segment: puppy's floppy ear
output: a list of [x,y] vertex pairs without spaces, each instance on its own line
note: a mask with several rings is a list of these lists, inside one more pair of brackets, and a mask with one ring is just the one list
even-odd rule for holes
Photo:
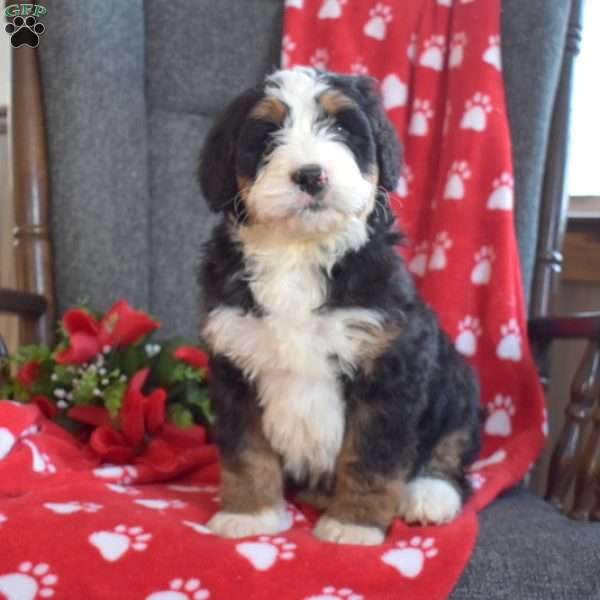
[[240,130],[252,109],[264,94],[260,87],[252,87],[231,102],[221,114],[207,135],[202,153],[200,167],[200,183],[203,194],[210,208],[215,212],[226,211],[232,209],[234,199],[238,191],[235,168],[237,143]]
[[365,76],[356,76],[356,85],[361,97],[363,107],[369,119],[375,138],[377,149],[377,160],[379,172],[379,185],[388,191],[393,191],[396,187],[399,176],[401,160],[401,147],[396,130],[387,116],[384,110],[378,83],[375,79]]

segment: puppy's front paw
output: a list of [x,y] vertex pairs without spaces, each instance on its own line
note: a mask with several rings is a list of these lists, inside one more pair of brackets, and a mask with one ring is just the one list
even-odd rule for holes
[[321,540],[326,541],[343,544],[372,545],[376,545],[380,544],[384,541],[385,535],[379,528],[346,523],[341,522],[333,518],[324,515],[318,521],[313,531],[314,535]]
[[440,524],[453,520],[460,512],[462,505],[461,499],[456,489],[448,482],[442,479],[430,477],[418,477],[407,484],[400,501],[399,514],[406,522],[424,524]]
[[237,538],[265,534],[274,534],[289,529],[291,525],[291,516],[284,508],[279,509],[266,509],[258,513],[250,514],[235,513],[223,511],[217,512],[207,523],[207,527],[222,537],[233,538]]

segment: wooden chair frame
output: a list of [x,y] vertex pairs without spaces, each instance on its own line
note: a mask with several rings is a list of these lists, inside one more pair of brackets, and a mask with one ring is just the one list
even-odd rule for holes
[[[566,412],[566,421],[551,461],[546,497],[555,506],[575,519],[600,520],[600,313],[580,314],[568,317],[549,317],[551,292],[562,267],[561,249],[566,219],[567,198],[565,190],[568,130],[574,59],[578,52],[582,27],[582,0],[571,0],[571,10],[561,76],[553,113],[543,189],[543,200],[533,282],[529,334],[539,360],[542,382],[546,383],[547,352],[553,340],[568,339],[588,339],[587,350],[572,382],[570,403]],[[11,148],[14,180],[16,267],[18,291],[0,289],[0,311],[21,315],[20,342],[40,341],[51,344],[54,338],[55,304],[52,251],[49,229],[49,180],[37,51],[27,46],[12,50]],[[0,355],[7,350],[0,339]],[[567,503],[572,494],[573,503]]]

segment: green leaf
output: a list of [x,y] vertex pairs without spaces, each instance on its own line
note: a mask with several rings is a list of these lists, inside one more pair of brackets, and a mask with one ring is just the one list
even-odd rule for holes
[[200,386],[192,382],[188,382],[185,387],[184,398],[184,404],[194,407],[197,407],[203,418],[207,423],[212,424],[216,421],[215,420],[212,410],[208,390],[205,386]]
[[[123,372],[129,377],[136,373],[139,369],[143,367],[146,360],[145,351],[137,344],[133,345],[130,345],[119,351],[119,357],[118,364]],[[111,363],[110,368],[114,367]]]
[[168,405],[168,412],[169,420],[178,426],[183,428],[191,426],[194,422],[192,412],[185,408],[181,404],[177,403],[173,403]]
[[23,364],[30,361],[42,362],[51,358],[51,351],[47,346],[41,345],[26,345],[19,348],[14,357],[16,364]]
[[76,404],[92,404],[97,399],[94,395],[94,390],[98,387],[97,374],[88,369],[81,378],[79,386],[73,390],[73,402]]
[[108,386],[104,391],[104,404],[112,419],[117,417],[121,407],[123,398],[127,384],[124,382],[117,382]]

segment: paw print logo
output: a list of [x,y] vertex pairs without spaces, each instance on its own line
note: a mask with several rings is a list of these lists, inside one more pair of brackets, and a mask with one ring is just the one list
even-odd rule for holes
[[455,348],[462,354],[470,357],[475,355],[477,351],[477,338],[481,336],[482,332],[479,319],[468,315],[458,323],[459,333],[455,341]]
[[398,571],[404,577],[411,579],[415,578],[421,574],[427,560],[435,557],[438,553],[434,538],[429,537],[423,538],[419,536],[415,536],[409,541],[400,541],[396,544],[396,548],[387,551],[380,557],[383,563],[392,567]]
[[498,394],[487,406],[488,416],[485,423],[484,432],[490,435],[506,437],[511,435],[512,431],[512,418],[515,413],[515,408],[511,397]]
[[368,68],[360,58],[350,66],[350,72],[355,75],[368,75],[369,71]]
[[407,47],[406,53],[411,63],[414,63],[416,57],[417,45],[417,35],[413,33],[410,37],[409,43]]
[[471,172],[467,162],[465,161],[454,161],[449,170],[448,176],[443,195],[444,199],[462,199],[465,195],[465,181],[471,178]]
[[114,562],[119,560],[131,549],[139,552],[147,550],[147,544],[153,535],[145,532],[142,527],[137,526],[133,527],[128,527],[122,524],[116,526],[113,531],[100,531],[91,533],[88,539],[93,546],[97,548],[103,558],[109,562]]
[[383,80],[381,88],[384,108],[387,110],[391,110],[405,105],[407,100],[407,87],[396,74],[388,74]]
[[453,0],[437,0],[437,4],[441,6],[449,7],[452,6]]
[[497,35],[491,35],[488,40],[488,45],[482,56],[483,60],[495,68],[499,71],[501,71],[502,67],[501,51],[500,46],[500,36],[496,34]]
[[124,466],[106,465],[93,470],[93,475],[99,478],[111,480],[116,483],[124,485],[130,485],[138,476],[138,471],[136,467],[128,465]]
[[323,4],[322,4],[318,14],[318,19],[335,19],[341,17],[342,13],[342,7],[346,4],[347,0],[324,0]]
[[200,579],[194,578],[186,580],[182,578],[175,578],[169,584],[169,589],[155,592],[147,596],[145,600],[207,600],[210,596],[210,592],[202,587]]
[[446,50],[446,38],[442,35],[431,35],[424,43],[424,49],[419,60],[419,65],[438,71],[442,70],[444,63],[444,57]]
[[521,338],[518,324],[515,318],[511,318],[506,324],[501,326],[500,330],[502,336],[496,350],[496,353],[499,358],[505,360],[510,360],[516,362],[520,361],[522,357]]
[[474,472],[467,475],[467,478],[470,483],[473,490],[477,490],[481,489],[487,480],[480,472]]
[[181,509],[186,507],[188,505],[184,502],[179,500],[151,499],[135,499],[133,503],[144,507],[150,509],[156,510],[163,511],[167,509]]
[[295,50],[296,46],[295,42],[291,38],[287,33],[282,39],[281,62],[282,69],[288,68],[291,64],[291,53]]
[[56,466],[52,463],[50,458],[46,453],[40,452],[36,445],[31,440],[23,440],[23,444],[27,445],[30,448],[32,456],[32,469],[34,472],[46,475],[56,473]]
[[493,110],[489,96],[477,91],[472,98],[466,101],[465,106],[465,110],[460,125],[460,129],[471,129],[480,132],[485,130],[487,125],[487,115]]
[[475,264],[471,272],[470,281],[476,285],[485,285],[489,283],[491,279],[492,268],[492,264],[495,259],[495,253],[493,247],[489,246],[483,246],[474,254]]
[[49,565],[45,563],[41,563],[34,565],[31,561],[27,561],[20,564],[17,572],[9,573],[0,576],[0,594],[8,600],[34,600],[40,598],[51,598],[55,592],[54,587],[58,581],[58,577],[50,571]]
[[462,64],[464,57],[464,49],[467,42],[467,38],[465,32],[458,32],[453,35],[450,44],[449,63],[449,68],[457,68]]
[[270,569],[280,560],[292,560],[295,556],[296,545],[290,542],[285,538],[281,536],[276,537],[266,536],[259,536],[255,542],[243,542],[236,545],[236,551],[247,560],[257,571],[266,571]]
[[287,8],[295,8],[302,9],[304,6],[304,0],[285,0],[285,2],[284,6]]
[[514,181],[512,175],[508,172],[503,172],[499,177],[493,180],[492,187],[492,191],[487,201],[487,208],[491,210],[510,210],[513,208],[514,194]]
[[369,12],[369,19],[366,23],[363,29],[363,33],[368,36],[380,41],[385,39],[387,32],[387,26],[393,19],[392,12],[390,6],[382,3],[377,3]]
[[77,501],[72,501],[64,503],[53,503],[49,502],[42,504],[45,508],[56,514],[60,514],[65,515],[79,512],[92,513],[98,512],[102,507],[102,505],[89,502],[82,503]]
[[328,65],[330,58],[328,50],[324,48],[318,48],[315,52],[310,59],[310,62],[314,68],[323,70],[327,70]]
[[45,32],[45,26],[34,16],[30,15],[25,18],[17,15],[12,22],[5,25],[5,32],[10,35],[10,43],[15,48],[25,45],[35,49],[39,43],[39,37]]
[[408,270],[415,275],[421,277],[425,275],[427,269],[428,251],[428,242],[424,241],[416,245],[413,258],[411,260],[408,265]]
[[321,593],[316,595],[312,595],[304,599],[307,600],[363,600],[365,596],[355,593],[351,588],[342,588],[338,589],[333,586],[327,586],[322,588]]
[[106,488],[115,493],[130,495],[131,496],[140,494],[141,492],[133,487],[129,486],[125,486],[118,484],[105,484]]
[[441,231],[436,236],[432,244],[432,251],[429,263],[429,270],[443,270],[447,265],[447,250],[451,248],[453,244],[446,231]]
[[408,164],[404,164],[401,170],[396,189],[396,193],[402,198],[404,198],[408,196],[410,192],[409,184],[413,181],[414,177],[412,170]]
[[428,134],[429,130],[429,120],[434,116],[434,112],[429,101],[416,98],[414,101],[413,106],[413,111],[408,130],[409,135],[420,136],[424,136]]

